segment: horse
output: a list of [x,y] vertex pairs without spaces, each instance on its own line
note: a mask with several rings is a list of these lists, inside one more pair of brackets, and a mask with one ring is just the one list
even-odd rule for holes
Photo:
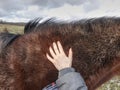
[[[73,52],[73,62],[72,66],[76,69],[75,70],[81,74],[85,81],[87,86],[88,86],[88,90],[95,90],[105,82],[112,78],[112,77],[116,75],[120,75],[120,18],[118,17],[103,17],[99,18],[83,19],[76,21],[58,21],[54,19],[49,19],[40,23],[38,22],[42,20],[39,18],[32,20],[26,24],[23,35],[16,35],[18,34],[8,35],[12,33],[9,33],[0,34],[0,36],[5,38],[0,38],[0,50],[1,48],[0,57],[0,90],[42,90],[42,88],[49,84],[57,79],[58,73],[57,69],[54,66],[47,58],[45,54],[49,52],[49,47],[51,46],[53,42],[57,42],[59,40],[62,44],[65,51],[66,55],[68,55],[68,51],[70,47],[72,48]],[[8,41],[8,36],[10,36]]]

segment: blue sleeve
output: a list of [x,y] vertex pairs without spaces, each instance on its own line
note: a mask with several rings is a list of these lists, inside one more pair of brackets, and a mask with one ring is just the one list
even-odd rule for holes
[[58,88],[58,90],[88,90],[86,85],[81,75],[80,74],[80,73],[75,72],[74,68],[66,68],[64,69],[60,71],[59,70],[59,75],[57,81],[56,79],[56,84]]

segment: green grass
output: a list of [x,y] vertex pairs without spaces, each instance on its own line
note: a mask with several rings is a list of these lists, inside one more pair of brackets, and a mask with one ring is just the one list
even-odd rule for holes
[[107,82],[97,89],[98,90],[120,90],[120,76],[117,76],[113,78]]
[[23,34],[24,26],[13,25],[7,24],[0,24],[0,32],[2,32],[6,30],[7,30],[12,33],[21,34]]

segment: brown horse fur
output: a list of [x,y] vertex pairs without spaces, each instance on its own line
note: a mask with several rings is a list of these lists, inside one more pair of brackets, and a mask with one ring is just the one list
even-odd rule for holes
[[77,70],[75,71],[80,72],[84,79],[87,85],[89,90],[94,90],[102,84],[107,81],[111,78],[116,75],[120,75],[120,18],[113,18],[115,17],[109,18],[104,17],[102,18],[92,19],[76,21],[72,22],[56,22],[52,20],[49,20],[44,22],[40,24],[39,25],[35,24],[36,27],[32,28],[29,33],[30,26],[31,26],[35,23],[27,25],[27,29],[26,34],[20,36],[16,39],[11,44],[6,47],[0,55],[0,90],[42,90],[43,87],[49,84],[57,79],[57,72],[58,72],[54,66],[46,57],[46,52],[49,52],[49,46],[51,46],[54,40],[55,42],[59,40],[60,40],[64,48],[66,54],[68,54],[68,50],[71,46],[73,50],[73,67]]

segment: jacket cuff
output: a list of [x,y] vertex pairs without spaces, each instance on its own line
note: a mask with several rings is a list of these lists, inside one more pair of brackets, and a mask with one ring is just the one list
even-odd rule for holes
[[58,78],[62,77],[64,74],[71,72],[75,72],[75,69],[73,68],[67,68],[63,69],[59,71]]
[[58,88],[58,90],[88,90],[85,82],[84,81],[84,80],[80,74],[80,73],[75,72],[71,72],[69,73],[68,73],[64,75],[58,79],[56,80],[56,84]]

